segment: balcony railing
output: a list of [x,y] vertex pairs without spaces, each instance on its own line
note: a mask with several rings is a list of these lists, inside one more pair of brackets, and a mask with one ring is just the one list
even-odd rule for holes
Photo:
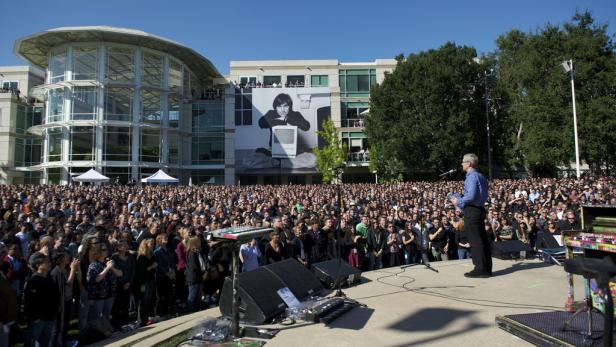
[[341,120],[342,126],[342,127],[349,128],[363,128],[364,126],[364,119],[362,118],[346,118]]
[[360,163],[365,163],[369,162],[369,153],[367,152],[351,152],[347,153],[347,162]]

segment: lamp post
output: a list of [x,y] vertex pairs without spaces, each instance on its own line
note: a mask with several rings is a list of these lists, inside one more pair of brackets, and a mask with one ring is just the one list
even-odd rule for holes
[[575,95],[574,78],[573,61],[574,60],[570,59],[563,62],[561,66],[564,72],[569,74],[571,83],[572,101],[573,114],[574,132],[575,153],[576,161],[576,173],[577,179],[580,179],[580,168],[579,153],[578,136],[577,125],[576,106]]
[[484,71],[484,76],[485,98],[485,102],[486,124],[487,140],[488,160],[488,177],[491,182],[492,179],[492,150],[491,145],[490,122],[489,106],[488,83],[488,77],[492,77],[493,69],[490,69],[490,71]]

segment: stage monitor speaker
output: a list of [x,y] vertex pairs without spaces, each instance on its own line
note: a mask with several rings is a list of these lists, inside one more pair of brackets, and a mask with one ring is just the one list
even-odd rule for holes
[[[251,271],[238,274],[239,281],[238,290],[240,317],[240,321],[250,324],[262,324],[270,321],[285,311],[286,305],[277,293],[277,290],[288,286],[273,273],[262,267]],[[231,317],[232,313],[233,288],[232,278],[228,276],[224,282],[223,289],[220,298],[219,306],[222,316]]]
[[532,248],[526,244],[519,240],[513,240],[509,241],[500,241],[492,243],[492,256],[501,259],[516,259],[520,258],[520,252],[531,252]]
[[336,287],[340,280],[342,286],[359,282],[361,279],[361,271],[345,262],[335,259],[314,264],[312,267],[313,271],[316,276],[326,287],[331,289]]
[[285,260],[265,266],[264,268],[272,273],[282,281],[300,301],[302,301],[310,297],[318,294],[325,289],[319,280],[313,273],[295,259],[285,259]]

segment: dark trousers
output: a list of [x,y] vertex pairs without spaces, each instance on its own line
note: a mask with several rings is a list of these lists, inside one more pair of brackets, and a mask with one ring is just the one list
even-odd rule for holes
[[492,273],[492,263],[490,245],[485,229],[484,222],[486,209],[467,205],[464,209],[464,230],[471,246],[471,256],[476,271],[478,272],[490,274]]
[[123,287],[118,288],[112,311],[112,325],[117,328],[129,323],[129,314],[130,302],[131,288],[125,290]]
[[171,310],[171,305],[173,300],[172,295],[172,282],[170,278],[166,276],[159,275],[156,280],[157,292],[159,301],[157,307],[157,315],[161,315],[160,316],[169,314]]
[[138,303],[140,319],[142,324],[145,324],[149,318],[154,316],[156,301],[156,291],[155,282],[151,280],[144,283],[142,292],[140,287],[138,288],[135,294]]
[[181,269],[183,270],[176,270],[175,289],[175,299],[179,301],[180,302],[185,302],[187,297],[188,291],[187,285],[186,284],[185,269]]

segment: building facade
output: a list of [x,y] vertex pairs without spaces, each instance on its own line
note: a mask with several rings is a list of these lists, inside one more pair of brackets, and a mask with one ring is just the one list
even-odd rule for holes
[[29,171],[29,168],[41,164],[42,142],[41,137],[28,133],[27,129],[41,124],[44,108],[42,103],[37,103],[35,98],[31,97],[29,93],[33,87],[42,84],[45,76],[44,71],[30,66],[21,66],[17,67],[0,67],[0,149],[0,184],[10,184],[39,183],[40,179],[39,171]]
[[[262,184],[317,183],[321,178],[315,167],[312,149],[322,145],[316,134],[325,119],[330,118],[339,129],[342,141],[349,154],[345,173],[347,181],[368,181],[374,176],[368,171],[368,140],[363,131],[363,118],[368,109],[371,86],[382,81],[386,72],[395,69],[395,60],[378,60],[367,63],[342,63],[336,60],[259,61],[231,61],[229,76],[223,77],[207,58],[181,44],[136,30],[108,27],[70,27],[48,30],[15,41],[14,52],[35,68],[22,68],[25,80],[1,78],[6,91],[16,90],[15,80],[22,91],[22,101],[14,91],[5,93],[10,96],[10,109],[0,125],[0,141],[7,143],[8,152],[0,160],[0,181],[7,183],[34,183],[69,184],[72,177],[93,168],[119,183],[137,181],[161,168],[185,184]],[[292,154],[281,157],[275,153],[283,132],[290,130],[294,137]],[[275,113],[282,99],[292,111],[291,118],[303,121],[300,126]],[[6,105],[5,98],[0,94],[0,105]]]
[[[45,82],[33,89],[44,101],[44,115],[41,124],[31,128],[30,132],[39,135],[42,141],[42,159],[40,164],[29,169],[40,172],[42,181],[51,184],[68,184],[72,177],[94,168],[118,182],[124,183],[147,176],[161,168],[185,182],[195,173],[195,180],[221,184],[233,184],[233,174],[225,178],[224,147],[224,92],[216,87],[218,83],[225,85],[225,80],[208,60],[192,50],[172,41],[134,30],[105,27],[77,27],[52,29],[16,41],[14,52],[30,63],[45,70]],[[203,133],[213,140],[202,146]]]
[[[374,181],[374,174],[368,170],[369,152],[369,140],[364,132],[364,118],[369,109],[370,89],[374,84],[382,82],[385,77],[385,73],[393,71],[396,65],[395,59],[385,59],[364,63],[346,63],[334,60],[250,61],[231,61],[229,80],[235,87],[235,108],[227,108],[226,118],[234,120],[236,137],[245,128],[254,127],[260,115],[266,111],[260,112],[258,104],[271,108],[267,102],[260,102],[262,98],[266,98],[270,95],[283,94],[296,95],[301,102],[302,96],[322,93],[323,88],[327,90],[329,102],[329,116],[339,131],[342,143],[347,153],[347,158],[344,178],[344,182],[361,182]],[[279,170],[247,168],[243,167],[238,159],[239,150],[237,145],[235,162],[236,176],[240,183],[253,184],[307,184],[320,182],[320,176],[314,166],[308,168],[282,164]],[[321,128],[320,114],[316,114],[314,133]],[[268,93],[263,91],[272,88],[281,92]]]

